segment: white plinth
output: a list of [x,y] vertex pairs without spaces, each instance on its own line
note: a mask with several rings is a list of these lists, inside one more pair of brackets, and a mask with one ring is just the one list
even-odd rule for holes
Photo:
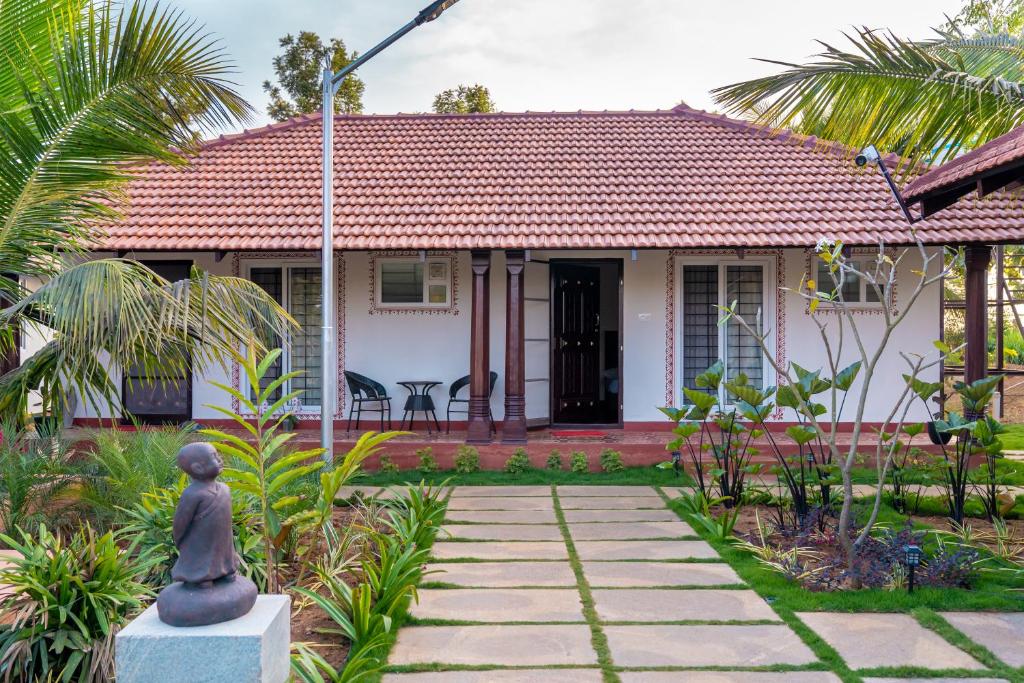
[[251,611],[239,619],[212,625],[193,627],[173,627],[160,622],[155,603],[117,634],[115,643],[116,675],[118,683],[286,683],[290,673],[290,597],[283,595],[260,595]]

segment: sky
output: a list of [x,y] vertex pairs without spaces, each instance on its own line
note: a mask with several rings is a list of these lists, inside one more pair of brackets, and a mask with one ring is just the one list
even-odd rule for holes
[[[488,87],[500,111],[552,111],[671,108],[682,101],[696,108],[714,109],[711,88],[775,72],[782,67],[756,62],[755,57],[802,62],[818,50],[817,39],[843,45],[842,32],[857,26],[889,28],[902,37],[921,39],[961,6],[963,0],[724,0],[696,2],[692,0],[461,0],[438,20],[420,27],[368,63],[359,72],[366,85],[363,101],[365,113],[428,112],[437,92],[463,84],[479,83]],[[177,6],[219,38],[238,67],[234,78],[241,92],[258,110],[253,126],[269,123],[262,81],[273,78],[272,59],[279,52],[278,37],[308,29],[325,37],[341,37],[350,49],[365,51],[412,18],[429,0],[171,0]]]

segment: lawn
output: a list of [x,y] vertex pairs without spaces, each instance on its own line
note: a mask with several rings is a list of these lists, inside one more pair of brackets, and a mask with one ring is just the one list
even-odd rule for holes
[[408,470],[396,473],[372,472],[360,478],[357,484],[386,486],[409,483],[425,482],[431,484],[447,483],[453,485],[535,485],[542,484],[575,485],[631,485],[672,486],[687,485],[692,482],[686,474],[677,477],[672,471],[649,466],[645,467],[628,467],[618,472],[598,472],[576,473],[564,470],[529,469],[520,473],[512,474],[499,471],[481,471],[465,474],[458,473],[452,470],[424,473],[417,470]]

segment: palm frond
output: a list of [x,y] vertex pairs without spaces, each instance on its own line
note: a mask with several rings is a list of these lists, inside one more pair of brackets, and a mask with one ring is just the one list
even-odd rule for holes
[[247,118],[252,110],[225,78],[231,67],[217,43],[181,14],[138,3],[119,5],[109,1],[87,4],[81,17],[67,13],[74,7],[63,2],[48,16],[49,32],[45,44],[36,38],[19,38],[5,49],[6,62],[0,70],[17,84],[19,106],[0,106],[0,263],[28,253],[50,273],[55,265],[45,255],[79,248],[96,232],[89,227],[92,222],[112,219],[120,202],[120,185],[130,176],[130,163],[154,160],[182,163],[181,152],[194,146],[196,129],[209,130]]
[[0,313],[0,326],[31,325],[52,336],[53,341],[27,363],[0,379],[0,395],[10,388],[13,397],[6,402],[13,409],[18,403],[17,395],[42,386],[74,385],[80,396],[114,405],[118,397],[105,368],[135,367],[150,375],[216,365],[225,366],[235,350],[249,339],[285,338],[297,326],[293,319],[255,283],[237,278],[212,276],[194,267],[190,279],[171,283],[139,262],[119,259],[101,259],[70,266]]
[[[902,40],[890,33],[862,29],[847,37],[855,49],[847,52],[822,42],[825,49],[814,62],[805,65],[764,60],[787,68],[782,73],[714,89],[715,100],[734,113],[745,113],[765,104],[760,120],[815,133],[822,137],[844,143],[854,149],[873,143],[881,149],[899,151],[911,166],[925,160],[944,161],[965,149],[999,136],[1024,122],[1024,95],[1021,84],[994,73],[979,75],[966,69],[986,65],[993,69],[997,58],[977,56],[985,49],[980,40],[970,46],[939,48],[934,45]],[[1006,51],[1011,41],[1004,41],[997,49]]]

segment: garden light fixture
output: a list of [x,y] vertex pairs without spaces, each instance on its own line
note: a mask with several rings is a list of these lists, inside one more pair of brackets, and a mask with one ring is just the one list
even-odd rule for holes
[[459,0],[436,0],[417,14],[414,18],[383,41],[366,52],[336,73],[328,66],[324,68],[322,82],[322,207],[321,314],[322,319],[321,358],[321,446],[324,450],[324,459],[329,462],[333,459],[334,434],[333,415],[336,394],[335,329],[333,325],[336,315],[336,307],[333,282],[334,267],[333,224],[333,120],[334,98],[344,79],[358,68],[418,26],[434,20]]
[[922,549],[916,545],[904,545],[905,562],[909,570],[908,593],[912,593],[914,588],[916,568],[919,566],[923,555]]

